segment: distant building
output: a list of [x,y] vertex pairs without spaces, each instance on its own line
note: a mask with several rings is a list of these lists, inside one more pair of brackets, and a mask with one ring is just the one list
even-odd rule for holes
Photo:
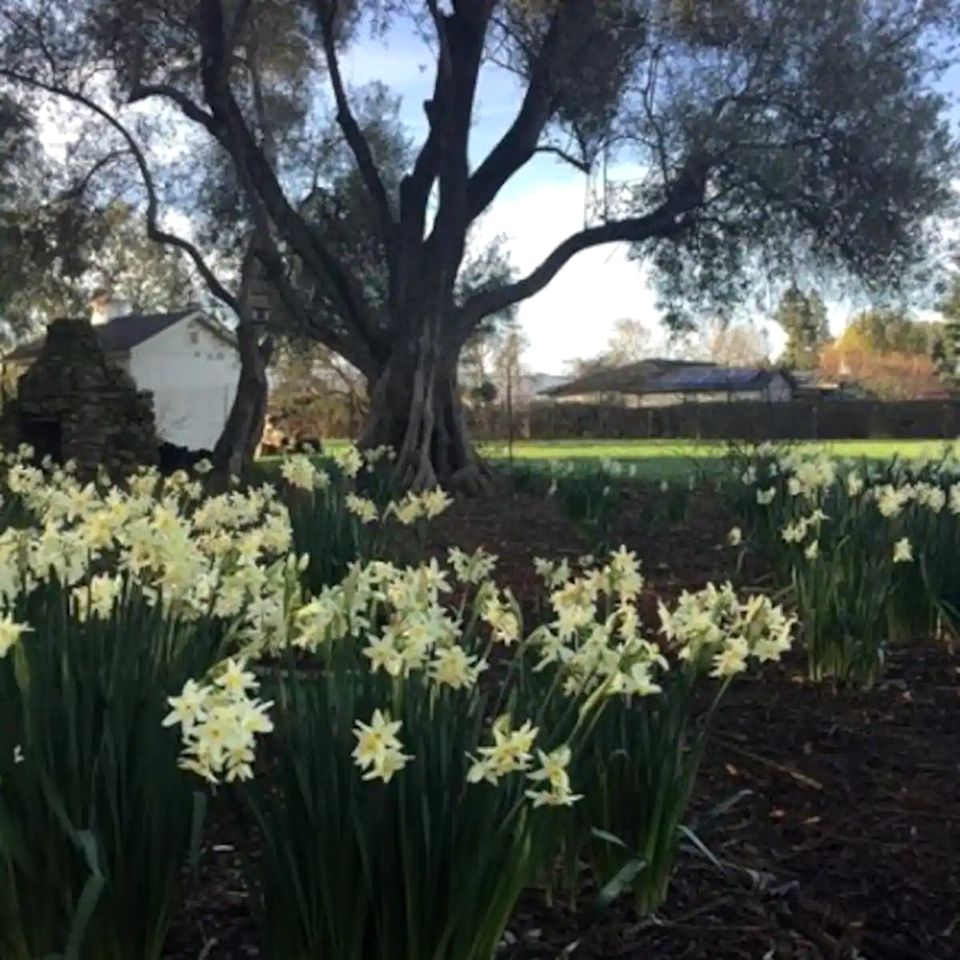
[[830,376],[819,371],[792,371],[791,376],[795,385],[795,399],[802,400],[866,400],[874,398],[874,394],[858,382]]
[[567,383],[570,378],[561,376],[541,373],[522,373],[519,378],[514,388],[513,402],[518,406],[526,405],[538,399],[545,391],[559,387]]
[[781,402],[792,399],[795,391],[792,379],[785,371],[755,367],[724,367],[709,363],[663,359],[650,359],[623,366],[597,371],[540,392],[542,397],[560,402],[609,403],[638,408],[664,407],[688,403],[719,403],[742,401]]

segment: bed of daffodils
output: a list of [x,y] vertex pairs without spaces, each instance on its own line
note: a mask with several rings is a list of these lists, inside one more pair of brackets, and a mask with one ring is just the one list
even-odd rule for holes
[[555,503],[594,553],[603,553],[617,543],[624,502],[630,498],[633,522],[650,527],[677,523],[685,519],[697,481],[694,476],[685,480],[650,479],[640,464],[605,458],[580,464],[570,460],[517,462],[510,467],[511,484],[519,491],[543,493]]
[[960,460],[950,447],[935,459],[876,462],[838,461],[823,451],[802,451],[765,444],[734,456],[734,479],[728,487],[742,523],[731,531],[730,540],[737,547],[759,549],[773,562],[782,584],[790,589],[799,616],[811,676],[868,686],[877,678],[890,642],[941,633],[953,637],[960,617]]
[[522,888],[556,878],[561,863],[587,863],[605,891],[631,890],[639,912],[655,910],[666,889],[710,714],[730,682],[754,664],[779,659],[790,646],[793,623],[771,600],[712,585],[661,608],[659,630],[642,625],[638,605],[645,584],[635,556],[623,548],[581,567],[539,559],[544,615],[528,625],[511,593],[496,583],[496,556],[451,550],[444,561],[400,555],[423,541],[423,526],[450,504],[440,490],[392,497],[386,473],[390,452],[349,449],[324,466],[303,455],[283,462],[277,482],[216,487],[203,471],[164,478],[146,469],[118,485],[17,456],[5,457],[0,542],[0,957],[10,960],[55,956],[101,960],[157,960],[200,849],[210,807],[231,800],[260,853],[251,863],[267,956],[283,960],[321,956],[335,960],[491,960]]

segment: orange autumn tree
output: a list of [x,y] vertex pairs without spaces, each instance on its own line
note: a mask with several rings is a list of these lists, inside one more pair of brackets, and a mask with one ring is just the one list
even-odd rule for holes
[[933,324],[919,322],[892,311],[869,310],[859,314],[851,320],[843,334],[820,350],[819,369],[822,376],[834,380],[855,381],[880,398],[889,400],[930,399],[947,396],[930,355],[930,347],[935,330]]

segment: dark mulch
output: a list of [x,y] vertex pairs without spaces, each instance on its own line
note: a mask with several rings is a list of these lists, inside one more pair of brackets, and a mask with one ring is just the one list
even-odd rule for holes
[[[684,958],[695,960],[950,960],[960,957],[960,658],[939,647],[894,652],[882,684],[869,693],[837,692],[801,681],[797,663],[736,684],[721,707],[690,817],[713,859],[692,849],[683,853],[668,902],[655,920],[637,924],[624,903],[597,913],[586,896],[574,910],[531,891],[519,906],[502,955],[509,960]],[[501,556],[500,575],[522,597],[532,596],[537,584],[529,572],[532,556],[580,555],[587,547],[548,499],[506,495],[458,503],[438,526],[433,547],[439,552],[454,542],[467,550],[482,545]],[[203,855],[203,893],[190,899],[171,937],[170,958],[226,960],[261,956],[237,854],[228,838],[237,834],[226,818]],[[642,559],[653,591],[669,595],[728,575],[733,553],[722,544],[730,523],[716,501],[699,498],[687,525],[650,530],[641,522],[642,504],[625,503],[617,530]],[[750,581],[762,580],[761,569],[746,570]]]
[[[952,960],[960,955],[960,660],[943,651],[909,650],[893,656],[884,684],[868,694],[837,693],[807,684],[785,672],[737,685],[722,706],[690,819],[700,822],[698,834],[723,869],[692,849],[683,854],[668,902],[655,921],[637,924],[624,906],[593,916],[585,902],[576,915],[566,907],[546,908],[541,897],[528,896],[512,928],[517,941],[506,954],[511,960],[545,960],[563,955],[584,958],[717,958],[823,960],[866,958],[873,960]],[[711,816],[711,811],[729,799],[733,806]]]

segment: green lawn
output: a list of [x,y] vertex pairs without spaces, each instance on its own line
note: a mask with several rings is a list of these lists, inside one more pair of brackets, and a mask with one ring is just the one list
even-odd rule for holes
[[[557,440],[553,441],[517,441],[513,448],[513,460],[526,463],[566,461],[588,468],[589,463],[604,459],[612,459],[635,464],[641,474],[652,480],[681,479],[717,468],[729,447],[722,441],[645,440]],[[846,440],[827,443],[799,443],[800,448],[827,449],[837,457],[880,459],[889,459],[895,456],[905,457],[936,456],[943,453],[945,442],[932,440]],[[508,457],[507,444],[484,443],[479,446],[484,455],[496,461]]]
[[[595,459],[604,458],[640,461],[650,459],[680,458],[697,459],[721,457],[727,452],[727,444],[722,441],[668,440],[559,440],[545,441],[521,440],[514,443],[513,456],[519,459]],[[944,449],[944,442],[935,440],[844,440],[824,443],[802,442],[796,446],[810,448],[826,448],[836,456],[884,459],[897,455],[908,457],[936,455]],[[495,458],[507,457],[507,444],[503,442],[488,442],[479,444],[485,455]]]
[[[701,470],[709,470],[728,450],[723,441],[668,440],[554,440],[550,441],[518,440],[513,444],[513,458],[518,461],[572,461],[587,467],[590,461],[612,459],[636,463],[644,475],[654,479],[682,477]],[[888,459],[896,455],[903,457],[936,456],[944,450],[945,442],[934,440],[845,440],[826,443],[803,442],[797,445],[804,448],[825,448],[838,457]],[[484,456],[493,460],[506,460],[509,454],[506,442],[481,442],[478,447]],[[325,441],[328,450],[347,441]]]

